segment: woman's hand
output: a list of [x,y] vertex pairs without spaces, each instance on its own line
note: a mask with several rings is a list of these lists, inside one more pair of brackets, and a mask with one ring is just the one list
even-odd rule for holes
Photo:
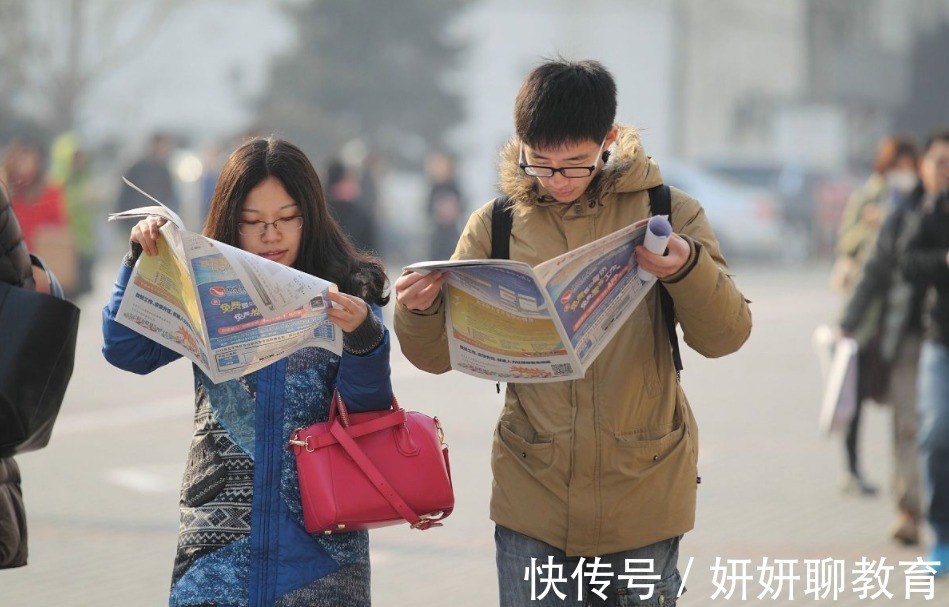
[[405,273],[396,280],[394,287],[397,302],[413,310],[424,310],[431,307],[440,291],[442,286],[447,278],[447,272],[432,272],[425,275],[411,271]]
[[159,236],[159,229],[168,221],[164,218],[155,216],[150,216],[138,222],[132,229],[130,236],[130,242],[139,244],[146,255],[156,255],[158,251],[157,241]]
[[351,333],[363,323],[369,314],[369,308],[367,303],[360,298],[347,294],[339,292],[329,292],[328,297],[333,306],[327,310],[328,317],[332,323],[340,327],[344,332]]

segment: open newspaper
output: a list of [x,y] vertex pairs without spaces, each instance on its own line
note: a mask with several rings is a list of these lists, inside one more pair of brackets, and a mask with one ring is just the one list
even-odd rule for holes
[[187,230],[179,216],[153,198],[157,205],[110,214],[109,220],[155,215],[169,220],[161,227],[157,256],[140,255],[115,318],[118,322],[191,360],[216,383],[235,378],[259,369],[304,347],[320,347],[338,354],[342,353],[342,332],[328,320],[326,309],[333,306],[325,294],[336,289],[335,284]]
[[424,262],[411,265],[406,268],[419,273],[446,271],[448,275],[443,294],[446,305],[446,327],[452,368],[478,377],[507,382],[547,382],[582,378],[588,367],[631,314],[657,279],[643,272],[645,279],[641,278],[635,253],[636,246],[644,242],[648,220],[643,220],[534,267],[522,262],[492,259]]

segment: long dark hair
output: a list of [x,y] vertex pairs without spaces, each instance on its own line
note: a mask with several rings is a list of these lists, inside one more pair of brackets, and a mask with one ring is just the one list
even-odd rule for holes
[[382,306],[388,302],[388,280],[380,259],[359,253],[329,213],[320,180],[313,166],[301,149],[285,140],[271,136],[267,138],[256,138],[243,143],[228,158],[221,171],[211,199],[208,218],[203,231],[203,235],[239,248],[237,227],[243,204],[251,190],[269,177],[275,177],[299,206],[304,222],[299,255],[293,265],[295,269],[334,282],[341,291]]

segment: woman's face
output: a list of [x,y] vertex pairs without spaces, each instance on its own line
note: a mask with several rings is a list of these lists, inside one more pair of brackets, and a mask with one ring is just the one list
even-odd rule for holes
[[239,222],[239,245],[241,249],[287,266],[293,265],[298,256],[303,235],[301,209],[294,199],[290,197],[279,180],[273,177],[268,177],[250,191],[242,206]]

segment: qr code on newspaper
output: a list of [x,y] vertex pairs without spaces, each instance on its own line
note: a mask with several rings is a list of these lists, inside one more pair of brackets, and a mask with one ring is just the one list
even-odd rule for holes
[[559,376],[570,375],[572,372],[572,366],[568,363],[555,363],[551,365],[553,372],[555,376]]

